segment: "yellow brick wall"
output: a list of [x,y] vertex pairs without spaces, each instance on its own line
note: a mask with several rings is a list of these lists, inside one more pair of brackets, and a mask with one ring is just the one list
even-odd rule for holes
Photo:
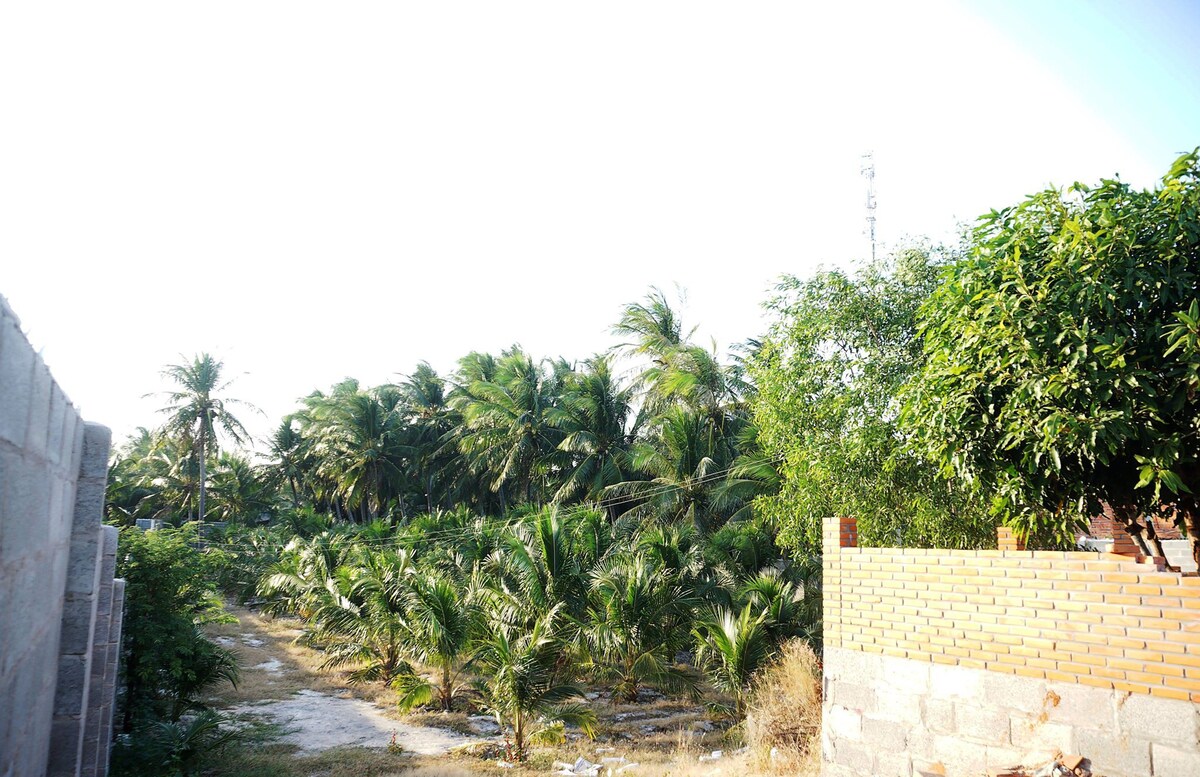
[[1010,550],[963,551],[856,547],[858,534],[852,519],[833,519],[824,524],[824,643],[828,646],[1170,698],[1200,702],[1200,579],[1160,570],[1152,563],[1112,554]]

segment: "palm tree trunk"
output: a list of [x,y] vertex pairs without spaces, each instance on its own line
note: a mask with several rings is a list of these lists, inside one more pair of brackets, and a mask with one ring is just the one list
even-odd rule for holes
[[200,431],[199,442],[199,514],[198,519],[202,524],[205,520],[206,508],[206,422],[207,418],[202,418]]

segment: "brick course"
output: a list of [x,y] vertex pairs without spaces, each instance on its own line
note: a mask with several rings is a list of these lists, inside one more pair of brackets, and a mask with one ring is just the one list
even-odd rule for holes
[[824,644],[945,665],[953,665],[1200,703],[1200,579],[1163,571],[1156,565],[1113,554],[1011,550],[980,551],[858,548],[847,542],[858,534],[853,521],[830,519],[824,529]]

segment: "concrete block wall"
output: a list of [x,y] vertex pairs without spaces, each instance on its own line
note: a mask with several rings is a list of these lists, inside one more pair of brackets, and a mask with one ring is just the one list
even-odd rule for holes
[[[81,774],[85,736],[93,731],[97,741],[111,737],[111,728],[103,730],[103,714],[89,715],[89,691],[95,687],[97,700],[111,695],[116,673],[109,678],[106,668],[114,618],[119,625],[121,599],[113,597],[116,531],[101,525],[110,435],[104,426],[85,424],[23,335],[17,317],[0,296],[0,777],[32,777]],[[97,662],[105,669],[98,686],[92,685]],[[106,774],[108,760],[89,774]],[[103,627],[100,641],[96,640],[98,620]]]
[[1024,551],[1002,536],[1000,551],[963,551],[859,548],[853,519],[829,519],[824,526],[825,707],[823,750],[828,774],[912,775],[941,768],[951,777],[1047,759],[1057,750],[1089,757],[1096,773],[1117,777],[1200,775],[1200,578],[1163,572],[1156,565],[1117,555]]

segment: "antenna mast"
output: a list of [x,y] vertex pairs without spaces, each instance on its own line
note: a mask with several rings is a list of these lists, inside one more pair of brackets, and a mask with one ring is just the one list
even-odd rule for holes
[[867,228],[863,232],[869,237],[871,248],[871,257],[873,264],[876,259],[876,204],[874,187],[875,171],[873,152],[868,152],[862,156],[863,161],[860,171],[867,180],[866,215]]

